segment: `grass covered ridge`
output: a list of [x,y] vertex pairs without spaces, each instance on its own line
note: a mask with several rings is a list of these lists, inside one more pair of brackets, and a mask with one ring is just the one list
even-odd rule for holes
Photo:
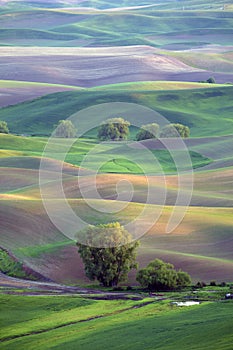
[[[10,8],[9,13],[15,15],[15,25],[9,27],[10,18],[6,16],[7,9],[2,15],[2,29],[0,33],[0,43],[4,45],[22,45],[26,42],[32,46],[87,46],[85,45],[96,46],[142,45],[162,46],[168,44],[190,44],[194,46],[203,43],[224,43],[229,44],[231,41],[229,37],[232,33],[232,14],[230,5],[226,6],[227,11],[222,11],[224,4],[216,1],[208,5],[200,1],[184,1],[180,3],[167,1],[163,4],[157,4],[153,7],[143,8],[130,11],[124,8],[119,11],[100,11],[80,9],[48,9],[36,8],[33,1],[33,8],[25,9]],[[85,1],[85,6],[103,9],[113,7],[128,6],[125,1],[110,4],[105,1]],[[218,35],[212,35],[222,31],[222,42]],[[29,21],[33,16],[34,24]],[[131,2],[130,6],[134,6],[136,2]],[[36,5],[40,7],[41,1]],[[199,36],[195,35],[199,30]],[[192,30],[196,27],[196,32]]]
[[[47,135],[52,132],[54,126],[59,120],[67,118],[81,110],[90,106],[101,103],[120,102],[134,103],[148,107],[162,115],[173,123],[182,123],[190,127],[192,137],[217,136],[233,133],[233,119],[232,100],[233,86],[227,86],[221,87],[181,90],[159,91],[150,91],[141,89],[137,90],[129,88],[121,92],[116,89],[104,91],[98,88],[84,91],[74,92],[62,92],[48,95],[35,100],[0,109],[0,120],[4,120],[8,123],[10,131],[14,133],[25,133],[37,135]],[[76,120],[80,131],[85,125],[85,129],[90,127],[90,133],[93,126],[93,120],[84,119]],[[154,121],[152,117],[138,116],[141,124],[146,124]],[[96,115],[94,125],[98,125],[102,121],[101,116]],[[135,122],[134,118],[125,116],[132,124]]]

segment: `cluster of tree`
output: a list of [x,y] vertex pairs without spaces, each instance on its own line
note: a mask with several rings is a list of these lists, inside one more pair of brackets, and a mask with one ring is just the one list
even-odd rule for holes
[[[211,286],[226,287],[227,285],[227,283],[223,281],[224,282],[218,283],[215,281],[210,281],[209,286]],[[206,282],[202,281],[198,281],[194,287],[197,288],[203,288],[207,286],[208,284]]]
[[[77,244],[79,253],[83,261],[86,275],[91,280],[98,280],[103,286],[108,287],[117,286],[118,283],[125,281],[130,270],[138,267],[136,260],[136,250],[139,245],[139,241],[133,241],[129,232],[117,222],[103,225],[91,226],[79,233],[79,239]],[[136,279],[142,287],[151,290],[169,290],[190,285],[191,281],[190,277],[187,273],[180,270],[176,271],[172,265],[161,260],[157,259],[150,263],[147,267],[138,271]],[[78,243],[85,238],[86,244]]]
[[3,133],[8,134],[9,132],[9,130],[6,122],[4,121],[0,121],[0,133]]
[[[190,131],[189,127],[182,124],[177,123],[169,124],[164,127],[160,130],[159,124],[155,123],[150,123],[142,126],[136,135],[136,140],[139,141],[148,139],[161,137],[162,138],[179,137],[186,138],[190,136]],[[103,141],[109,140],[114,141],[126,140],[129,134],[129,129],[130,123],[122,118],[113,118],[105,121],[99,128],[98,134],[98,138]]]
[[139,131],[136,136],[136,140],[139,141],[154,138],[158,138],[158,137],[162,138],[179,137],[186,138],[190,136],[190,131],[189,127],[179,123],[172,123],[165,126],[160,130],[160,129],[159,125],[155,123],[153,123],[149,124],[143,125]]
[[[169,124],[165,126],[161,129],[157,123],[150,123],[142,126],[136,135],[136,140],[139,141],[148,139],[161,137],[162,138],[179,137],[185,138],[189,137],[190,133],[189,127],[182,124],[176,123]],[[99,128],[98,133],[98,137],[101,141],[105,141],[109,140],[114,141],[118,141],[127,140],[129,133],[129,129],[130,123],[126,120],[121,117],[115,118],[107,119]],[[69,120],[60,120],[58,124],[54,133],[54,137],[68,138],[72,138],[76,136],[77,131],[73,123]]]

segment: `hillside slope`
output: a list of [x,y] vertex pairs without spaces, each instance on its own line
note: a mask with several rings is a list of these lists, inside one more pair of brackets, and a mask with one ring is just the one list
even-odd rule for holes
[[[184,3],[173,2],[169,1],[167,8],[162,12],[158,6],[135,9],[122,8],[117,11],[100,11],[71,8],[66,9],[20,8],[13,2],[11,9],[6,8],[0,12],[0,21],[1,25],[0,40],[1,45],[22,46],[84,47],[88,47],[147,45],[164,48],[173,45],[177,50],[210,45],[232,45],[232,26],[233,16],[232,11],[223,11],[218,0],[218,8],[210,7],[197,10],[189,5],[185,8]],[[173,11],[172,4],[178,5],[178,11]]]
[[[171,122],[178,122],[187,125],[191,128],[191,137],[212,136],[219,136],[233,133],[233,108],[232,101],[233,87],[229,85],[228,86],[205,89],[197,89],[161,91],[155,90],[127,89],[127,84],[125,89],[96,89],[74,92],[63,92],[48,95],[35,100],[12,106],[0,109],[0,120],[6,120],[12,133],[22,133],[38,135],[42,134],[46,135],[50,134],[59,120],[68,118],[75,113],[83,109],[100,103],[121,102],[134,103],[148,107],[158,112]],[[96,115],[94,120],[89,118],[76,120],[79,131],[81,132],[82,128],[87,129],[99,124],[102,120],[101,116]],[[133,126],[136,120],[139,125],[154,122],[154,116],[136,116],[136,117],[126,116]],[[98,131],[94,131],[95,136]]]
[[[87,172],[65,163],[63,167],[63,190],[69,204],[78,217],[90,224],[106,223],[116,221],[126,224],[136,218],[146,206],[145,218],[140,221],[140,228],[144,229],[148,219],[155,217],[161,210],[159,194],[166,183],[166,199],[162,214],[157,222],[141,240],[141,246],[139,250],[138,260],[142,267],[156,257],[171,261],[177,267],[187,270],[194,280],[206,280],[231,281],[233,271],[232,256],[232,181],[233,167],[227,166],[225,158],[232,161],[232,137],[193,138],[186,141],[188,148],[213,157],[213,169],[209,170],[207,166],[194,170],[194,187],[191,204],[181,224],[171,234],[167,234],[165,229],[177,196],[178,183],[176,174],[162,176],[151,176],[151,189],[157,194],[149,201],[147,197],[148,185],[147,179],[142,175],[101,173],[92,179],[90,170],[85,178]],[[51,222],[41,200],[39,181],[40,155],[46,143],[46,138],[30,138],[8,135],[1,135],[2,148],[0,163],[0,174],[1,178],[0,195],[1,207],[0,211],[1,223],[0,245],[12,251],[20,259],[35,270],[47,277],[63,283],[77,282],[84,283],[88,282],[84,275],[83,267],[74,242],[61,233]],[[60,208],[61,199],[58,194],[55,174],[60,168],[59,160],[47,159],[46,170],[43,170],[43,188],[52,206],[52,211],[61,217],[64,213]],[[132,200],[117,213],[103,212],[93,209],[103,205],[107,208],[118,205],[116,189],[117,184],[123,180],[132,185],[133,193]],[[76,143],[71,150],[73,158],[79,158],[81,153],[88,154],[94,144],[93,140]],[[160,151],[158,141],[154,142],[146,141],[148,149]],[[84,199],[79,187],[80,178],[79,174],[86,185]],[[102,201],[97,198],[90,187],[93,179]],[[135,273],[130,274],[130,282],[135,284]],[[103,146],[102,151],[106,156],[108,152]],[[188,174],[180,174],[184,179]],[[38,156],[27,156],[34,153]],[[63,147],[60,141],[61,152]]]

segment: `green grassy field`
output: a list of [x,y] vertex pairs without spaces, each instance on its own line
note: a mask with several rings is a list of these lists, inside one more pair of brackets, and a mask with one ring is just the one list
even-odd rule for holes
[[[134,103],[148,107],[159,113],[171,122],[179,122],[189,126],[191,130],[191,137],[214,136],[219,136],[233,133],[232,106],[232,100],[233,86],[225,86],[206,89],[197,89],[161,91],[154,91],[129,89],[122,92],[114,89],[105,91],[91,89],[91,91],[65,92],[51,94],[32,101],[0,109],[0,120],[6,120],[12,133],[23,133],[37,135],[47,135],[54,129],[54,125],[61,119],[65,119],[83,109],[96,104],[115,102],[121,102]],[[124,116],[133,124],[139,121],[143,124],[154,122],[151,116],[135,116]],[[77,116],[77,126],[79,130],[86,129],[93,129],[93,120],[89,118],[79,120]],[[102,115],[96,115],[94,125],[100,124],[103,119]],[[218,121],[221,115],[221,123]]]
[[221,302],[215,303],[207,302],[200,305],[184,308],[173,306],[168,301],[162,302],[155,302],[139,307],[142,302],[124,301],[96,301],[86,300],[79,297],[51,297],[36,297],[10,296],[0,296],[2,309],[1,316],[4,325],[1,330],[2,336],[1,349],[34,349],[38,348],[49,349],[64,349],[64,345],[68,349],[99,349],[111,347],[113,349],[159,349],[163,350],[184,349],[190,347],[195,350],[214,349],[230,350],[232,341],[232,302]]
[[[66,155],[65,160],[68,163],[76,166],[89,167],[86,169],[95,170],[99,169],[99,173],[145,174],[154,174],[163,172],[168,173],[175,173],[177,170],[174,160],[168,150],[151,150],[150,156],[146,155],[144,150],[137,150],[137,161],[135,158],[135,152],[129,152],[128,147],[123,145],[105,144],[99,146],[97,142],[89,141],[84,139],[75,142],[71,149]],[[2,146],[2,150],[0,154],[0,167],[8,167],[38,169],[40,165],[40,158],[43,154],[43,150],[46,145],[47,140],[44,138],[23,138],[19,136],[7,135],[1,135],[0,138]],[[190,151],[190,156],[193,168],[199,168],[211,163],[212,160],[194,151]],[[53,158],[59,160],[64,157],[62,145],[66,145],[66,140],[62,139],[61,140],[53,138],[53,145],[55,145]],[[182,158],[185,152],[181,150],[176,150],[176,157]],[[188,165],[184,160],[182,171],[188,170]],[[97,146],[98,150],[93,154],[87,155]],[[85,157],[88,157],[88,162],[85,162]],[[154,159],[154,163],[150,162]]]

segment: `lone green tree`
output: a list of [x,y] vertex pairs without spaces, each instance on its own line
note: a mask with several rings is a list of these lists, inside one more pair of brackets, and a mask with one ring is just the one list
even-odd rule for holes
[[0,121],[0,133],[3,133],[8,134],[9,132],[9,130],[6,122],[4,121]]
[[172,137],[177,137],[188,138],[190,135],[190,131],[189,127],[179,123],[175,123],[173,124],[169,124],[162,128],[160,135],[161,138]]
[[[91,280],[98,280],[102,286],[108,287],[117,286],[119,282],[125,281],[130,270],[137,267],[136,258],[136,250],[139,244],[138,241],[132,243],[132,237],[128,231],[117,222],[102,225],[90,226],[79,233],[78,251],[84,263],[86,276]],[[86,245],[79,243],[83,241],[81,237],[85,237]]]
[[60,120],[54,134],[55,137],[66,138],[72,138],[76,136],[77,131],[75,127],[71,121],[69,120]]
[[176,271],[173,265],[165,262],[159,259],[155,259],[155,260],[151,262],[144,268],[138,271],[136,279],[140,284],[143,287],[153,291],[170,290],[182,287],[189,286],[191,283],[191,279],[188,273],[181,271],[182,270]]
[[122,118],[118,118],[114,118],[108,119],[99,127],[98,134],[98,138],[103,141],[111,140],[113,141],[117,141],[126,140],[128,136],[130,123]]
[[148,139],[157,138],[159,135],[159,125],[156,123],[152,123],[150,124],[142,125],[141,129],[139,131],[136,136],[136,140],[139,141]]

